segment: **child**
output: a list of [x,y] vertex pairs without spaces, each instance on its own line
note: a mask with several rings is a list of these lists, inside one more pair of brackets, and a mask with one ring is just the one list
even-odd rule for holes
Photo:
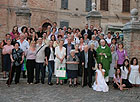
[[98,65],[98,69],[96,71],[96,78],[95,76],[96,80],[93,85],[92,88],[93,86],[93,90],[98,91],[108,92],[109,88],[105,81],[104,77],[105,69],[104,71],[102,63],[99,63]]
[[120,88],[118,89],[122,90],[125,89],[123,88],[127,86],[124,84],[122,84],[121,70],[120,68],[117,68],[114,75],[114,80],[113,78],[114,82],[113,87],[116,89]]
[[122,83],[126,85],[126,88],[131,88],[132,86],[133,85],[129,82],[128,78],[129,72],[129,60],[127,59],[125,59],[123,63],[123,66],[121,68],[120,66],[122,78]]
[[132,57],[130,68],[129,69],[130,73],[129,77],[129,81],[132,85],[137,87],[138,86],[140,85],[140,68],[138,64],[138,60],[135,56],[133,59]]

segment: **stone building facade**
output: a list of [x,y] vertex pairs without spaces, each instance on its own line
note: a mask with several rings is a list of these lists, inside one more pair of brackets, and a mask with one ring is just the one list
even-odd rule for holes
[[[101,10],[102,6],[101,5],[101,1],[103,4],[105,3],[100,0],[27,0],[27,6],[30,10],[31,14],[30,23],[28,26],[34,27],[37,30],[38,27],[43,25],[44,23],[48,23],[52,24],[54,21],[58,23],[58,27],[65,25],[73,28],[77,28],[77,27],[82,29],[87,22],[87,21],[86,17],[91,8],[91,3],[94,2],[95,2],[97,6],[96,9],[97,10],[101,13],[102,17],[101,22],[101,26],[105,29],[119,29],[119,27],[121,27],[127,22],[130,20],[130,13],[128,12],[122,12],[122,9],[123,1],[127,1],[125,0],[103,0],[107,2],[108,10]],[[10,32],[11,32],[13,26],[15,25],[22,26],[21,24],[24,24],[22,20],[17,18],[16,14],[15,12],[22,6],[21,1],[23,0],[0,0],[0,39],[1,41],[4,37],[5,33]],[[138,0],[130,0],[130,10],[138,6],[139,8],[139,3],[135,2]]]

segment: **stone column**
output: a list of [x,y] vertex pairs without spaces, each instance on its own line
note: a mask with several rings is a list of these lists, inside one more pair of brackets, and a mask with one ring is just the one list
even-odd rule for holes
[[90,11],[86,17],[87,19],[87,21],[89,25],[93,25],[93,26],[97,27],[101,26],[101,22],[102,14],[101,16],[100,12],[96,11],[96,4],[94,3],[92,3],[92,11]]
[[122,30],[123,30],[124,36],[124,44],[126,49],[128,53],[129,58],[136,57],[138,58],[140,64],[140,20],[138,20],[138,10],[135,8],[131,10],[131,21],[125,24]]
[[16,25],[20,26],[27,25],[25,26],[30,26],[31,16],[30,10],[26,5],[27,0],[21,0],[22,2],[22,7],[17,9],[16,13],[15,11],[16,15]]

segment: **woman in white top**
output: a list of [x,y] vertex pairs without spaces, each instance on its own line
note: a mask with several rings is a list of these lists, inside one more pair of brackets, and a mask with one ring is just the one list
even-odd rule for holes
[[[65,67],[66,61],[65,57],[66,55],[66,49],[64,46],[63,48],[64,40],[60,40],[59,46],[55,48],[55,56],[56,54],[55,61],[55,71],[54,72],[57,77],[57,68],[61,67]],[[57,78],[56,86],[57,85],[59,84],[59,78]],[[61,79],[60,82],[61,86],[63,83]]]
[[96,71],[96,80],[93,85],[92,88],[93,86],[93,90],[98,91],[108,92],[109,88],[105,81],[104,76],[105,70],[101,68],[103,68],[103,67],[102,63],[99,63],[98,65],[98,69]]
[[135,56],[133,59],[132,57],[130,68],[129,69],[130,73],[129,77],[129,81],[132,85],[136,87],[140,85],[140,68],[138,64],[138,60]]
[[121,71],[122,79],[122,83],[126,85],[126,88],[131,88],[132,86],[133,85],[129,82],[128,78],[129,72],[129,60],[127,59],[125,59],[123,63],[123,66],[120,67]]

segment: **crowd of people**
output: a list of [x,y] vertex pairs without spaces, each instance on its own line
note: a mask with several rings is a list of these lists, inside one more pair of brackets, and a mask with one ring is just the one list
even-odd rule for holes
[[[5,39],[1,43],[2,52],[3,74],[3,78],[8,78],[6,83],[9,87],[15,77],[15,84],[18,84],[20,80],[20,75],[22,71],[23,78],[26,78],[27,74],[27,84],[36,84],[40,83],[45,84],[46,73],[48,70],[48,79],[47,81],[48,85],[53,85],[53,74],[56,78],[56,85],[61,85],[69,83],[69,87],[76,87],[81,84],[83,87],[87,85],[94,90],[99,91],[108,92],[109,88],[109,83],[113,83],[113,87],[121,90],[129,88],[136,86],[136,87],[140,85],[140,67],[138,64],[138,59],[135,57],[131,59],[131,63],[129,63],[129,59],[126,50],[124,49],[123,40],[120,36],[118,31],[114,36],[110,31],[105,35],[101,28],[95,28],[92,24],[89,28],[88,23],[83,30],[76,28],[72,28],[64,26],[63,28],[57,28],[57,24],[55,21],[52,26],[48,25],[47,29],[44,30],[41,26],[36,33],[34,28],[23,26],[20,32],[18,27],[14,25],[12,32],[5,35]],[[93,82],[93,76],[95,76],[95,80]]]

